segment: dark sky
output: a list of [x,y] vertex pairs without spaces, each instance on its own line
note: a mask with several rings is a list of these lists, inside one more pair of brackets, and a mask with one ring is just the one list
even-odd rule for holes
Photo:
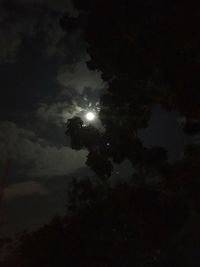
[[[106,86],[101,77],[101,73],[97,71],[90,71],[87,67],[86,62],[89,57],[86,51],[86,45],[79,30],[69,33],[61,29],[59,21],[66,12],[70,16],[76,16],[77,12],[69,2],[65,0],[50,1],[40,0],[13,0],[8,2],[0,1],[0,81],[1,87],[0,110],[0,150],[1,154],[0,165],[2,177],[6,167],[6,161],[10,160],[9,174],[6,179],[0,217],[2,222],[0,229],[1,234],[15,233],[24,229],[34,229],[47,222],[56,214],[64,214],[67,198],[67,189],[72,177],[82,178],[87,175],[93,175],[90,170],[86,168],[85,163],[87,152],[83,150],[78,152],[71,149],[68,145],[69,141],[65,135],[65,122],[75,115],[80,115],[98,104],[98,97]],[[157,106],[153,109],[152,117],[149,123],[149,128],[139,132],[145,146],[161,145],[167,148],[170,160],[175,160],[181,157],[185,142],[190,142],[182,132],[178,123],[179,115],[174,112],[167,112]],[[120,177],[120,172],[131,173],[131,165],[126,161],[123,166],[117,166],[113,177]]]
[[9,174],[6,178],[6,182],[1,210],[1,217],[2,225],[0,230],[2,234],[20,231],[26,228],[30,229],[38,227],[45,222],[49,221],[53,215],[65,212],[67,186],[72,176],[80,176],[79,172],[89,174],[84,164],[86,156],[86,151],[77,152],[68,147],[68,141],[65,135],[65,121],[74,115],[82,112],[91,102],[96,103],[100,91],[104,86],[99,73],[88,70],[85,63],[89,56],[87,55],[85,45],[78,31],[69,34],[61,29],[59,22],[65,12],[70,16],[75,16],[76,12],[68,1],[18,1],[0,2],[1,19],[0,24],[0,81],[1,85],[0,114],[1,121],[0,126],[1,178],[4,172],[7,160],[10,159]]

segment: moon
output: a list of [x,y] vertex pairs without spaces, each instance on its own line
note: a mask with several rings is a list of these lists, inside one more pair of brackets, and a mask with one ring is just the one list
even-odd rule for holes
[[94,112],[87,112],[85,116],[86,120],[91,121],[93,121],[95,118],[96,117]]

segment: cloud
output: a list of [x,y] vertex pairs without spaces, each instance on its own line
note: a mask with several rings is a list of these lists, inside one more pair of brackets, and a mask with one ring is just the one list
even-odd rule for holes
[[75,64],[69,64],[64,67],[60,72],[57,78],[62,87],[56,98],[53,103],[40,103],[35,113],[37,120],[42,122],[46,124],[54,124],[55,126],[62,127],[65,122],[69,119],[75,116],[80,116],[89,109],[96,109],[99,103],[99,97],[106,87],[106,83],[104,83],[99,72],[93,71],[88,70],[86,63],[83,61]]
[[75,15],[75,11],[70,1],[64,1],[24,0],[14,0],[5,4],[5,1],[0,1],[0,63],[11,63],[16,61],[24,36],[29,37],[36,38],[40,35],[40,42],[42,41],[46,46],[46,52],[50,57],[56,53],[63,53],[60,44],[66,35],[66,31],[65,33],[60,26],[60,20],[65,12],[71,15]]
[[16,154],[18,146],[18,144],[22,143],[24,141],[28,140],[32,140],[36,139],[36,138],[35,134],[31,131],[18,127],[17,126],[15,123],[7,121],[0,123],[0,147],[1,159],[5,159],[8,157],[12,156],[13,158],[14,154]]
[[92,89],[93,90],[99,90],[103,88],[104,86],[103,80],[101,78],[101,72],[97,71],[92,71],[87,68],[87,66],[86,62],[82,61],[75,64],[67,65],[61,68],[58,74],[57,79],[60,84],[64,87],[71,87],[75,89],[77,93],[82,94],[85,87],[86,88],[87,87]]
[[65,102],[58,102],[50,104],[42,103],[40,105],[35,114],[37,119],[39,119],[45,123],[48,124],[54,124],[57,126],[63,126],[64,122],[65,124],[67,120],[78,114],[82,111],[82,109],[78,104],[74,102],[72,103],[67,102],[63,101]]
[[[18,88],[18,80],[13,83],[22,94],[27,94],[27,88],[32,88],[34,81],[41,98],[47,88],[51,87],[55,92],[56,96],[64,99],[53,99],[53,103],[46,103],[45,100],[39,98],[40,104],[39,108],[35,111],[36,117],[45,123],[52,123],[58,126],[62,124],[75,115],[81,112],[84,103],[75,99],[78,93],[83,100],[85,88],[89,88],[94,92],[100,92],[104,85],[100,72],[96,71],[92,71],[87,68],[86,62],[89,58],[86,52],[86,44],[83,39],[82,35],[79,30],[69,34],[60,27],[60,20],[64,13],[68,10],[69,14],[72,7],[69,1],[65,0],[61,1],[29,0],[13,0],[5,5],[1,5],[4,1],[0,1],[0,63],[11,63],[17,60],[20,48],[22,48],[23,38],[27,36],[33,38],[36,49],[44,60],[37,68],[44,68],[39,72],[43,75],[39,78],[31,76],[33,73],[31,68],[31,74],[28,74],[24,80],[25,88]],[[49,70],[45,62],[49,62],[50,66],[56,66],[53,73],[57,74],[57,85],[55,82],[56,78],[54,75],[46,77],[45,69]],[[26,103],[30,101],[32,106],[35,99],[31,92],[28,95]],[[28,48],[29,54],[33,53],[30,47],[23,46],[24,52]],[[27,70],[23,70],[23,65],[19,62],[22,72]],[[49,60],[56,58],[57,62],[53,62]],[[11,83],[10,91],[14,90]],[[49,100],[53,93],[47,96]],[[48,79],[53,81],[51,83],[46,81]],[[21,94],[16,94],[15,99]],[[69,91],[73,92],[69,97]],[[54,55],[57,57],[49,58]],[[37,64],[33,61],[32,65]],[[21,101],[17,99],[18,104]],[[30,76],[30,80],[26,79]],[[55,71],[59,68],[58,72]],[[48,59],[44,55],[48,57]]]
[[77,152],[66,146],[57,146],[49,144],[47,141],[39,137],[33,132],[24,128],[18,127],[15,123],[9,122],[4,122],[0,124],[0,147],[1,159],[2,165],[8,157],[15,164],[18,168],[19,173],[24,174],[30,177],[52,177],[59,176],[68,175],[72,173],[80,168],[84,166],[86,158],[87,152],[83,150]]
[[4,8],[0,5],[0,18],[1,16],[0,23],[0,61],[4,63],[13,62],[16,60],[16,56],[20,46],[21,42],[21,37],[24,33],[25,34],[29,36],[32,36],[36,22],[35,19],[31,19],[27,17],[20,16],[20,14],[19,13],[17,17],[17,13],[9,11],[8,9]]
[[75,171],[80,168],[84,166],[85,160],[87,153],[83,150],[78,152],[73,150],[68,147],[64,147],[58,148],[54,146],[47,146],[41,149],[40,149],[38,157],[33,156],[32,160],[34,161],[34,165],[28,172],[29,176],[36,177],[45,177],[43,176],[50,177],[61,176],[73,173]]
[[43,186],[39,183],[32,181],[27,181],[25,182],[24,182],[12,184],[5,188],[4,191],[3,199],[5,200],[9,200],[21,197],[27,196],[31,196],[35,194],[40,195],[46,195],[47,193],[47,192]]

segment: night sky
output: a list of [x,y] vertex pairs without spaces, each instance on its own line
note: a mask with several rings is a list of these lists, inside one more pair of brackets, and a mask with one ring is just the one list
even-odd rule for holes
[[0,79],[1,83],[0,114],[1,118],[0,131],[1,175],[4,173],[7,160],[11,161],[3,192],[3,200],[1,206],[1,220],[3,225],[0,230],[3,234],[27,229],[33,229],[46,222],[55,214],[61,214],[65,211],[66,189],[72,175],[78,176],[82,173],[90,173],[84,166],[86,154],[84,150],[77,152],[71,149],[68,145],[69,141],[65,135],[65,124],[68,119],[88,108],[90,104],[96,105],[100,91],[105,87],[99,72],[89,71],[85,62],[89,56],[86,52],[86,45],[80,35],[79,31],[68,33],[63,31],[59,22],[65,12],[71,16],[76,16],[76,12],[68,1],[12,1],[8,2],[1,1],[0,46]]
[[[3,197],[1,207],[1,217],[2,225],[0,231],[4,234],[14,233],[27,229],[35,229],[47,222],[56,214],[63,214],[65,210],[66,193],[71,177],[81,178],[85,175],[91,175],[91,171],[85,166],[86,150],[74,151],[69,146],[69,142],[65,134],[65,124],[68,119],[76,115],[80,115],[98,106],[99,97],[106,87],[106,83],[102,80],[100,72],[89,70],[85,62],[91,57],[86,51],[87,43],[83,40],[80,28],[69,33],[61,28],[60,21],[64,14],[75,18],[78,12],[69,1],[24,1],[15,0],[7,2],[1,1],[0,8],[1,15],[0,28],[0,77],[1,89],[0,108],[1,112],[0,135],[1,171],[2,177],[6,167],[6,161],[11,160],[3,191]],[[152,116],[147,129],[141,130],[139,134],[146,146],[160,145],[167,148],[170,160],[176,160],[182,156],[185,143],[191,141],[182,132],[178,122],[179,114],[175,112],[168,112],[158,106],[153,109]]]
[[[68,202],[68,194],[73,178],[79,181],[86,177],[92,178],[97,177],[94,171],[86,165],[88,152],[86,148],[72,149],[70,142],[70,137],[65,134],[67,121],[77,116],[83,120],[84,127],[90,124],[95,127],[102,133],[105,129],[98,115],[101,109],[100,97],[109,89],[109,81],[102,76],[102,71],[98,68],[89,68],[87,63],[91,58],[88,42],[84,36],[84,28],[81,23],[71,28],[63,27],[66,18],[77,19],[81,11],[76,9],[70,0],[0,0],[0,84],[1,88],[0,107],[0,198],[0,237],[9,237],[25,231],[31,232],[50,222],[55,215],[65,216],[66,206]],[[180,109],[169,109],[156,102],[152,107],[151,114],[146,127],[141,127],[138,132],[138,136],[145,148],[162,147],[166,149],[168,156],[168,162],[172,164],[184,157],[184,149],[187,145],[199,143],[199,135],[188,135],[182,130],[186,119]],[[119,163],[113,162],[114,169],[109,179],[113,185],[119,182],[129,183],[135,168],[128,158]],[[93,117],[90,122],[87,117],[87,112],[92,112]],[[113,142],[107,141],[106,145],[111,148]],[[91,50],[93,57],[95,52]]]

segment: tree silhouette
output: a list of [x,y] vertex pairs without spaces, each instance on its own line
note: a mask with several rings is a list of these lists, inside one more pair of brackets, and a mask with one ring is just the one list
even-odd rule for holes
[[[189,203],[185,195],[180,193],[169,191],[167,187],[165,189],[161,186],[144,185],[139,187],[133,185],[120,183],[114,187],[106,186],[101,183],[96,184],[91,182],[88,178],[79,182],[75,181],[72,186],[68,206],[69,211],[63,219],[55,218],[50,224],[46,225],[39,230],[29,234],[24,234],[21,239],[21,244],[9,259],[6,266],[21,266],[25,267],[44,266],[123,266],[173,266],[170,264],[177,262],[177,267],[184,257],[180,252],[188,247],[188,233]],[[196,253],[191,253],[191,257],[195,254]],[[187,252],[184,256],[188,257]],[[191,266],[187,265],[182,264],[182,266]],[[184,239],[184,246],[182,242]]]
[[44,226],[38,231],[28,234],[24,234],[21,238],[21,244],[16,249],[3,266],[21,266],[25,267],[46,266],[109,266],[157,266],[161,267],[182,266],[186,267],[195,266],[200,263],[199,250],[200,231],[199,202],[199,169],[200,151],[199,146],[188,146],[185,151],[185,156],[181,161],[165,166],[165,180],[156,184],[152,183],[136,185],[135,183],[119,183],[111,187],[108,182],[103,183],[96,179],[92,180],[88,178],[78,181],[73,179],[69,194],[69,201],[67,207],[68,212],[64,218],[55,217],[50,224]]
[[[103,79],[109,81],[109,91],[106,95],[112,99],[112,104],[123,107],[124,103],[128,98],[128,104],[135,100],[136,104],[130,106],[132,108],[139,107],[140,112],[144,104],[147,110],[154,104],[159,103],[167,108],[177,110],[190,119],[195,118],[199,120],[199,103],[200,99],[199,88],[199,56],[198,47],[200,42],[199,31],[198,27],[199,23],[198,9],[195,5],[191,5],[185,1],[168,1],[160,2],[156,0],[151,1],[141,0],[129,1],[131,0],[119,1],[88,1],[84,4],[77,0],[73,2],[81,9],[86,11],[81,13],[81,19],[86,40],[89,44],[88,49],[91,59],[87,65],[92,69],[96,69],[101,70]],[[123,90],[123,95],[118,93]],[[67,21],[65,27],[68,27]],[[85,21],[83,18],[85,13]]]
[[[182,130],[189,134],[195,134],[199,132],[200,103],[199,78],[199,56],[197,47],[200,42],[198,31],[199,16],[196,9],[185,2],[175,1],[160,2],[156,0],[151,1],[141,0],[132,1],[128,0],[122,1],[87,1],[83,3],[76,0],[75,5],[82,10],[77,25],[82,26],[83,34],[88,44],[88,52],[91,58],[87,65],[91,70],[99,69],[102,73],[102,78],[108,82],[108,90],[101,96],[99,117],[105,129],[105,134],[99,134],[92,126],[80,128],[74,117],[68,125],[67,132],[71,139],[72,148],[85,147],[89,151],[87,163],[101,178],[110,176],[112,169],[111,162],[120,163],[125,159],[129,159],[138,170],[149,171],[153,167],[155,171],[160,173],[161,169],[166,161],[166,153],[159,148],[148,149],[143,147],[138,137],[138,130],[147,127],[153,105],[159,104],[168,109],[180,112],[185,118],[186,122]],[[62,28],[69,28],[73,19],[67,19]],[[78,134],[73,134],[72,127],[77,127]]]

